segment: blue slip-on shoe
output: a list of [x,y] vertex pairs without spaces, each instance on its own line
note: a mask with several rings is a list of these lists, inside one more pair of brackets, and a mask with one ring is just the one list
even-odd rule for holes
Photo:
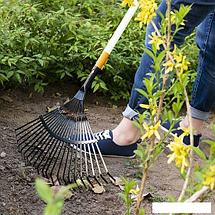
[[94,136],[97,140],[97,144],[100,150],[102,155],[113,157],[124,157],[131,158],[135,157],[135,153],[134,152],[137,148],[137,142],[130,145],[124,146],[117,145],[113,140],[113,134],[111,130],[104,130],[106,131],[99,132],[94,134]]
[[[180,122],[182,121],[180,121],[174,124],[175,125],[171,127],[171,124],[168,120],[164,122],[161,125],[161,129],[166,132],[169,132],[170,128],[171,130],[170,134],[173,136],[177,135],[178,137],[185,132],[183,130],[180,126]],[[200,140],[202,135],[200,134],[196,134],[198,135],[193,135],[194,139],[194,146],[197,147],[199,146]],[[185,135],[183,139],[183,143],[186,145],[190,145],[190,135]]]

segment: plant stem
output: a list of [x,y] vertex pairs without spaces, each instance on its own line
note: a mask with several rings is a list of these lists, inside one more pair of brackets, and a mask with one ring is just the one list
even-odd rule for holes
[[190,198],[185,201],[186,202],[194,202],[198,200],[201,196],[208,192],[209,192],[210,188],[209,190],[209,187],[205,186],[203,186],[200,190],[194,193]]
[[[185,97],[187,112],[188,120],[190,128],[190,141],[192,147],[194,144],[193,135],[193,126],[192,122],[191,111],[189,102],[189,98],[185,87],[182,82],[180,78],[179,79],[180,84],[183,86],[183,89]],[[182,190],[178,199],[178,201],[181,201],[183,198],[185,194],[187,187],[189,183],[190,176],[192,172],[193,158],[193,151],[191,147],[190,153],[189,160],[189,162],[190,164],[188,169],[187,172],[183,186]],[[157,27],[153,21],[152,24],[155,30],[158,35],[158,36],[162,36],[161,35]],[[173,56],[169,53],[168,52],[169,58],[173,63],[175,63]],[[176,69],[177,76],[180,77],[179,75],[179,71],[177,70]],[[167,47],[164,43],[164,48],[167,49]],[[168,2],[168,0],[167,0],[167,4]]]
[[[135,215],[139,215],[140,206],[143,198],[142,196],[143,196],[146,180],[147,179],[150,162],[151,155],[152,155],[156,137],[153,134],[153,138],[152,136],[149,149],[147,152],[147,158],[144,166],[142,179],[141,181],[140,192],[137,199]],[[161,94],[158,107],[158,111],[156,115],[156,123],[159,121],[163,105],[163,100],[164,102],[166,84],[168,79],[168,74],[164,74],[162,84],[162,94]],[[167,43],[166,48],[168,51],[170,47],[171,29],[170,15],[171,9],[171,0],[167,0],[167,17],[168,21],[167,34]],[[154,28],[160,33],[157,27],[153,21],[151,22]],[[169,60],[169,55],[166,55],[166,60]]]

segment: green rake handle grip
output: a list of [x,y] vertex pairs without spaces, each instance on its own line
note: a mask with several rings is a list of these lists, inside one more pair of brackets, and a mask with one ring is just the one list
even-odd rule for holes
[[98,59],[90,74],[85,82],[82,87],[83,91],[85,92],[90,86],[96,75],[102,70],[108,59],[113,49],[120,38],[122,34],[128,25],[130,21],[135,13],[139,6],[139,4],[138,0],[134,0],[134,1],[133,5],[129,8],[127,12],[121,21],[119,25],[108,42],[102,53]]

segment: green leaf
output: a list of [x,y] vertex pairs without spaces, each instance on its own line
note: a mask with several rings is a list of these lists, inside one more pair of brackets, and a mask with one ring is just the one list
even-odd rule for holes
[[45,181],[39,178],[37,178],[35,184],[36,189],[39,196],[43,201],[47,203],[51,203],[53,200],[53,196],[51,188],[49,187]]
[[14,75],[14,71],[10,71],[8,72],[7,73],[7,77],[8,79],[12,77]]
[[139,157],[140,157],[141,161],[144,161],[145,159],[145,150],[142,145],[138,144],[137,150],[134,151],[135,154]]
[[154,60],[155,59],[155,55],[154,54],[150,49],[144,48],[144,52],[148,55]]
[[195,153],[203,160],[207,160],[206,156],[202,150],[200,148],[196,147],[193,146],[192,148]]
[[139,213],[139,215],[145,215],[145,211],[144,208],[140,208]]
[[100,85],[97,83],[94,88],[93,91],[94,92],[95,92],[99,89]]
[[44,215],[60,215],[63,207],[64,201],[62,200],[54,203],[49,203],[46,207],[44,211]]
[[15,76],[18,82],[21,83],[22,81],[21,82],[21,77],[19,73],[15,73]]
[[148,94],[145,90],[141,89],[136,89],[138,88],[134,89],[145,97],[148,98]]

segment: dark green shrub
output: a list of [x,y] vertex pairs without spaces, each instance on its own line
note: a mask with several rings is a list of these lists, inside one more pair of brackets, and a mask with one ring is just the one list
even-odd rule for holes
[[[0,83],[6,85],[11,84],[12,86],[20,84],[34,86],[35,91],[42,92],[47,84],[61,80],[69,79],[74,82],[85,80],[96,60],[126,11],[120,5],[122,0],[70,0],[66,1],[62,0],[21,0],[11,1],[0,1]],[[98,90],[112,96],[112,99],[128,98],[133,80],[134,74],[138,66],[139,62],[144,46],[144,36],[145,30],[139,28],[138,22],[132,21],[129,25],[113,52],[103,73],[103,75],[96,78],[92,86],[94,91]]]

